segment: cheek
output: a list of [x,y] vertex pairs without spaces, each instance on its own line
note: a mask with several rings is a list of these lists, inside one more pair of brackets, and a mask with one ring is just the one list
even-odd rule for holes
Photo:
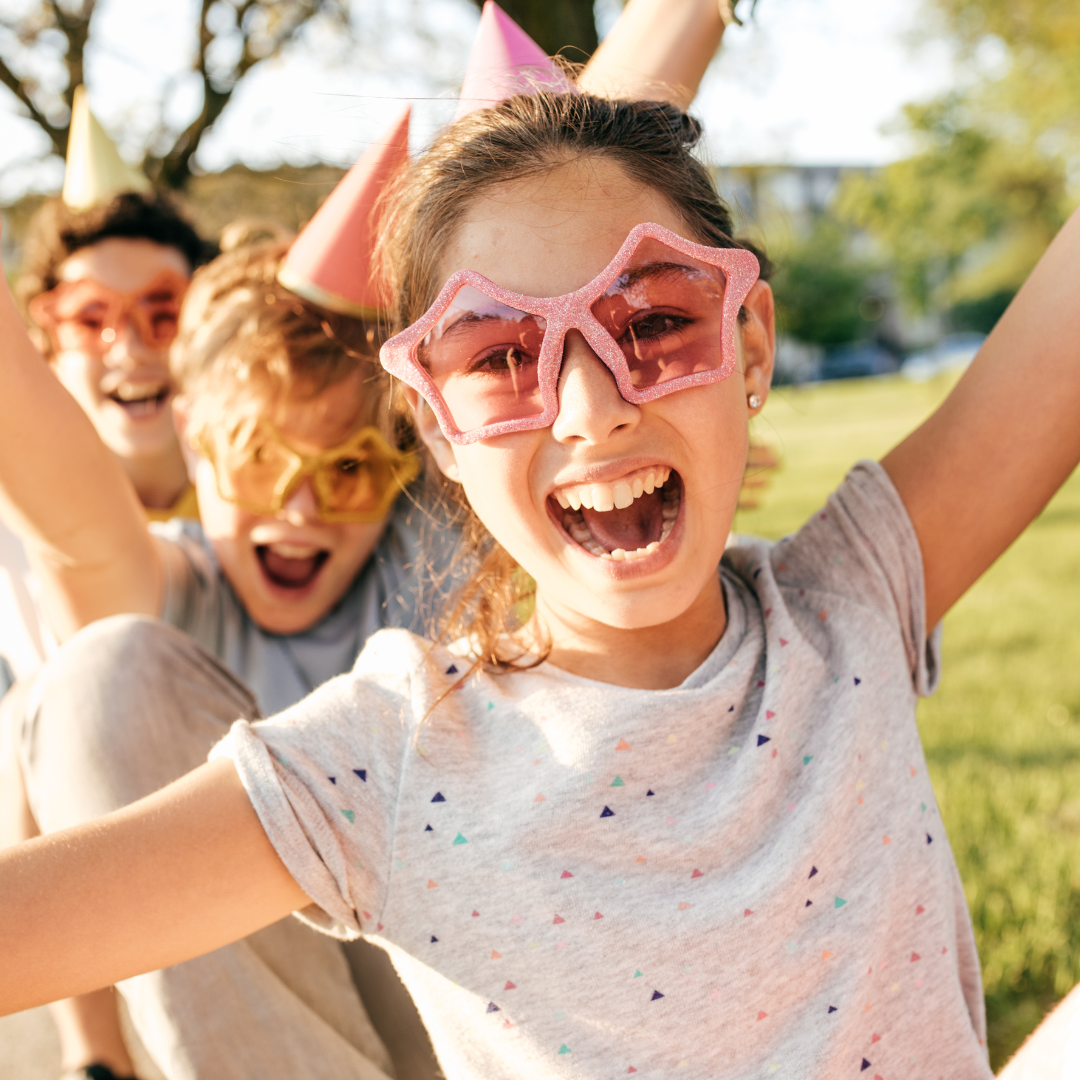
[[[456,456],[464,489],[470,504],[488,530],[503,546],[512,551],[518,547],[521,537],[532,535],[536,528],[536,512],[531,498],[530,471],[531,453],[518,453],[511,449],[496,449],[493,442],[456,448]],[[515,439],[523,436],[510,436],[506,439]]]
[[247,535],[259,518],[223,499],[218,492],[213,466],[205,459],[200,458],[196,465],[194,481],[198,497],[201,523],[207,536],[216,542],[234,540]]
[[152,369],[154,375],[168,379],[171,383],[171,374],[169,366],[169,354],[168,350],[148,349],[146,355],[146,366]]
[[95,403],[101,400],[100,382],[105,373],[104,365],[100,358],[74,352],[64,352],[59,354],[53,363],[54,372],[61,383],[78,401],[85,403]]
[[386,520],[374,523],[345,523],[334,526],[336,537],[335,547],[336,561],[342,573],[348,572],[351,577],[368,560],[378,543],[386,526]]
[[720,491],[741,480],[745,468],[748,439],[748,416],[741,374],[736,371],[724,382],[672,395],[670,399],[662,399],[658,404],[670,401],[664,420],[690,449],[697,485],[704,494],[715,484]]

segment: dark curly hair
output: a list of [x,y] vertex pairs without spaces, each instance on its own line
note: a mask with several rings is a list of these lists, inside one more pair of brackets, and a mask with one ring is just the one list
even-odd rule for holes
[[123,192],[106,203],[81,211],[71,210],[58,199],[48,201],[33,217],[25,240],[21,273],[16,286],[17,296],[24,309],[35,296],[50,290],[58,284],[58,271],[63,262],[77,251],[109,238],[145,239],[176,249],[184,256],[193,270],[217,254],[216,245],[204,240],[170,197],[161,193]]

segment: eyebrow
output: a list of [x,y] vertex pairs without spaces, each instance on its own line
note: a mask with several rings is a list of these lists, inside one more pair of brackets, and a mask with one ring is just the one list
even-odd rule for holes
[[653,262],[642,266],[625,269],[612,283],[609,289],[617,285],[623,288],[631,286],[642,280],[667,277],[683,277],[696,273],[702,272],[702,268],[674,262]]
[[[542,319],[542,316],[536,316],[526,312],[521,312],[503,305],[501,311],[497,313],[480,313],[473,310],[463,311],[452,323],[439,333],[439,339],[444,339],[463,332],[471,325],[486,322],[510,322],[517,323],[524,319]],[[516,312],[517,317],[512,313]]]

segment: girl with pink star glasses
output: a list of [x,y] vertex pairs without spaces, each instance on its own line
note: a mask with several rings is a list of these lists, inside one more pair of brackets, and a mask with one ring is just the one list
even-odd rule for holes
[[[477,571],[438,641],[391,629],[374,635],[353,669],[270,721],[237,724],[200,771],[103,821],[0,854],[0,957],[21,976],[0,985],[0,1009],[13,1010],[211,950],[293,911],[332,934],[372,936],[388,949],[420,1009],[447,1077],[836,1077],[989,1076],[978,962],[962,891],[926,771],[913,710],[938,681],[940,618],[1029,522],[1080,459],[1080,380],[1075,361],[1080,220],[1069,222],[945,406],[880,462],[861,462],[801,531],[777,544],[750,541],[726,549],[746,457],[748,419],[767,399],[775,340],[765,261],[731,238],[731,219],[691,151],[700,129],[673,107],[541,92],[473,112],[441,134],[407,179],[386,230],[385,257],[403,330],[383,347],[383,364],[399,377],[444,488],[473,518]],[[82,879],[95,882],[75,908],[64,897]]]

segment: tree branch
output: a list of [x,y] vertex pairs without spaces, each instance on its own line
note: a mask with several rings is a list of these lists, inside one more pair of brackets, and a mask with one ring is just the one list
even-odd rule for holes
[[200,17],[199,50],[195,67],[203,82],[204,102],[199,114],[177,138],[173,146],[160,160],[159,179],[170,187],[183,188],[191,176],[191,161],[204,135],[225,110],[239,81],[257,64],[278,55],[298,34],[306,24],[323,6],[322,0],[307,0],[281,31],[272,37],[270,46],[264,55],[256,55],[252,48],[251,30],[243,25],[251,11],[272,6],[274,0],[243,0],[236,8],[237,27],[243,42],[241,55],[224,81],[215,82],[207,67],[207,51],[215,39],[207,24],[208,13],[215,0],[203,0]]
[[0,80],[15,96],[28,112],[31,118],[49,137],[56,153],[63,157],[66,151],[68,129],[54,126],[36,106],[30,96],[25,82],[17,77],[4,60],[0,57]]

